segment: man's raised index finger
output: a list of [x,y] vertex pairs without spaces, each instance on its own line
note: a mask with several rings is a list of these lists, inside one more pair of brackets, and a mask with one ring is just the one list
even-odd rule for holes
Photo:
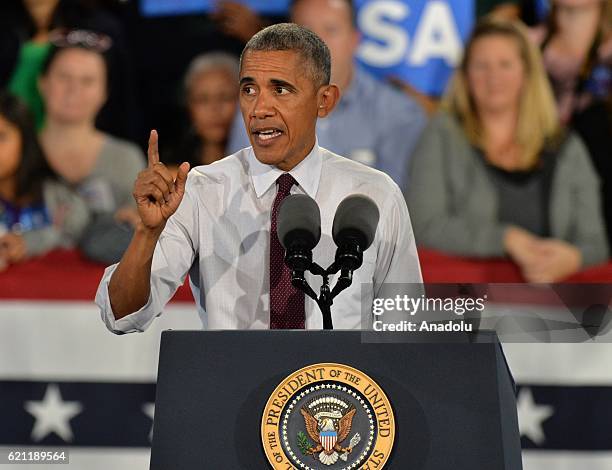
[[159,159],[158,144],[158,134],[156,130],[151,130],[148,145],[148,165],[150,168],[160,161]]

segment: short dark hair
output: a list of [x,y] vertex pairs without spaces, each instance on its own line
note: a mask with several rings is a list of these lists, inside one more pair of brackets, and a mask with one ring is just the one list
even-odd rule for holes
[[2,91],[0,95],[0,116],[18,129],[22,141],[20,161],[15,177],[16,181],[16,196],[18,200],[25,199],[31,202],[42,200],[42,189],[44,181],[50,178],[54,178],[54,174],[48,165],[38,140],[33,118],[25,103],[12,94]]
[[[350,16],[352,25],[356,28],[357,26],[357,14],[356,9],[352,0],[344,0],[344,1],[347,5],[349,8]],[[291,0],[289,10],[293,15],[293,10],[297,4],[304,0]],[[322,14],[324,14],[323,11]]]
[[240,60],[241,64],[247,51],[294,51],[299,52],[306,63],[310,73],[312,81],[316,88],[330,83],[331,71],[331,63],[330,52],[326,44],[314,33],[305,27],[290,23],[280,23],[268,27],[255,34],[248,42],[242,52]]

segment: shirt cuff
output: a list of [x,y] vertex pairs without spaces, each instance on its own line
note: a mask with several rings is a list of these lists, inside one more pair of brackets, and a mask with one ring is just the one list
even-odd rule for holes
[[157,315],[153,313],[154,309],[152,307],[153,303],[152,290],[150,290],[149,297],[145,305],[138,310],[117,320],[114,315],[111,305],[108,290],[110,279],[118,264],[114,264],[106,269],[98,288],[95,301],[100,309],[101,317],[108,330],[118,335],[135,332],[144,332]]

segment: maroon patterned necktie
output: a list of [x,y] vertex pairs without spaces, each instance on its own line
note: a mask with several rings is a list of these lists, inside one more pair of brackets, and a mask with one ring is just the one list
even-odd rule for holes
[[291,272],[284,262],[285,251],[280,242],[277,235],[277,218],[278,208],[282,200],[290,194],[290,189],[297,182],[290,174],[286,173],[277,178],[278,190],[273,204],[270,234],[270,329],[305,329],[305,298],[303,292],[293,287],[291,283]]

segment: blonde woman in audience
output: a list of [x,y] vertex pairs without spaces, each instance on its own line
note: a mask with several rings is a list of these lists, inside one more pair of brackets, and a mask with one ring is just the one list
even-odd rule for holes
[[[44,66],[39,85],[46,109],[46,121],[40,135],[41,142],[51,167],[65,182],[79,192],[86,201],[91,212],[96,216],[94,229],[85,235],[85,251],[90,257],[105,262],[118,260],[130,239],[129,227],[139,222],[132,194],[133,182],[145,165],[141,150],[131,143],[102,132],[96,128],[96,117],[107,97],[107,65],[104,53],[108,49],[110,40],[107,36],[84,30],[74,30],[62,33],[51,41],[54,45]],[[126,223],[126,231],[114,223]]]
[[508,256],[518,264],[526,280],[533,282],[552,282],[566,278],[585,266],[604,262],[608,256],[599,198],[599,183],[584,146],[578,137],[560,127],[553,96],[544,71],[538,51],[530,42],[523,27],[518,24],[486,18],[477,25],[466,47],[465,54],[444,101],[444,111],[434,118],[424,133],[415,153],[408,198],[416,239],[420,245],[463,256],[486,257]]

